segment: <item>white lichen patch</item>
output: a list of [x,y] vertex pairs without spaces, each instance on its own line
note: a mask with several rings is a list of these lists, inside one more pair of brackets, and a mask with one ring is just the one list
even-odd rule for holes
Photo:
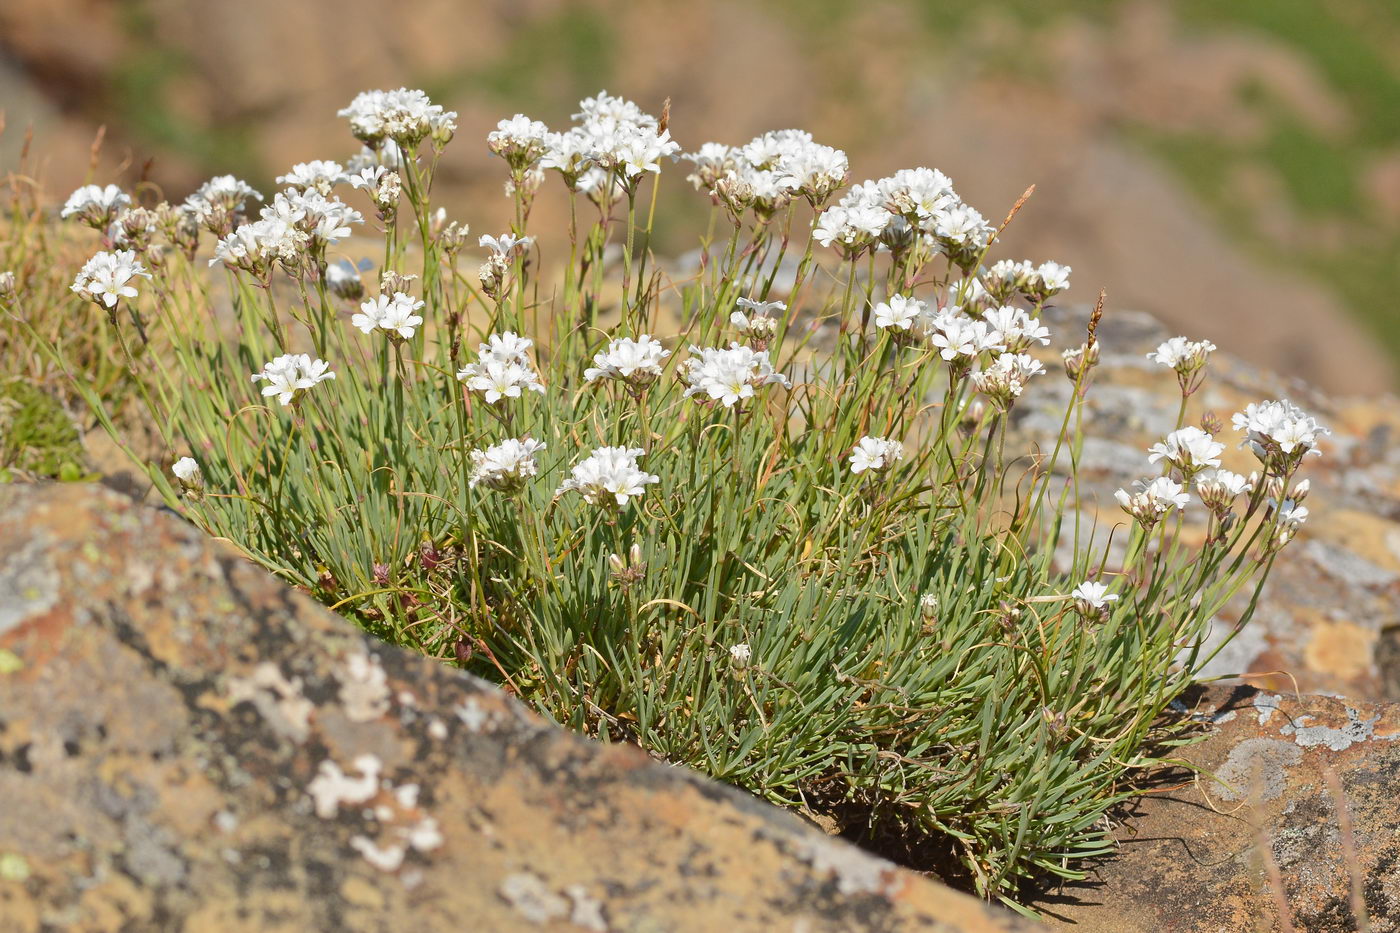
[[1217,725],[1229,722],[1236,718],[1237,712],[1233,710],[1219,711],[1212,713],[1197,711],[1192,711],[1183,703],[1179,700],[1174,700],[1168,705],[1171,709],[1179,713],[1186,714],[1192,721]]
[[817,874],[833,876],[842,895],[875,894],[893,896],[902,884],[899,874],[893,865],[866,854],[852,846],[817,836],[805,836],[791,842],[793,854],[800,860],[809,864]]
[[1283,726],[1280,731],[1284,735],[1293,735],[1295,744],[1303,748],[1321,746],[1339,752],[1348,748],[1353,744],[1367,741],[1373,738],[1394,739],[1394,735],[1375,737],[1375,725],[1380,719],[1379,713],[1368,719],[1363,719],[1357,710],[1347,706],[1348,723],[1340,727],[1321,725],[1305,725],[1315,717],[1306,714],[1295,717],[1293,721]]
[[1267,738],[1250,738],[1241,742],[1232,749],[1226,761],[1216,772],[1216,792],[1225,799],[1232,801],[1250,798],[1256,803],[1277,799],[1287,787],[1287,769],[1297,765],[1302,759],[1303,753],[1298,747],[1283,740]]
[[395,871],[402,865],[406,852],[405,847],[397,844],[381,848],[375,841],[361,835],[356,835],[350,839],[350,846],[361,854],[369,864],[382,871],[391,872]]
[[573,925],[598,933],[607,933],[609,927],[603,912],[603,901],[591,896],[583,885],[575,884],[565,887],[565,894],[572,903],[573,907],[569,920]]
[[300,678],[287,679],[275,663],[266,660],[257,665],[250,676],[230,678],[228,692],[230,703],[251,702],[260,714],[276,732],[300,743],[305,741],[309,733],[309,724],[315,705],[302,694],[302,682]]
[[378,657],[367,652],[361,652],[347,656],[339,677],[341,686],[339,695],[347,716],[353,722],[366,722],[381,718],[390,708],[390,694],[386,674]]
[[1266,725],[1272,717],[1275,712],[1281,712],[1282,696],[1270,694],[1259,694],[1254,697],[1253,705],[1256,710],[1259,724]]
[[322,762],[320,773],[309,788],[316,803],[316,812],[323,817],[334,816],[341,804],[375,803],[363,812],[364,818],[379,823],[378,836],[356,834],[349,843],[370,865],[382,871],[395,872],[401,867],[409,851],[428,852],[441,847],[445,841],[436,819],[418,809],[420,787],[415,783],[391,786],[388,781],[380,781],[381,762],[371,754],[356,757],[354,764],[361,774],[360,778],[349,778],[331,761]]
[[369,801],[379,793],[379,778],[382,768],[381,760],[373,754],[362,754],[353,759],[352,766],[359,776],[353,777],[345,773],[333,760],[328,759],[320,763],[317,777],[312,780],[307,789],[314,802],[316,814],[326,820],[335,817],[341,804],[360,804]]
[[471,733],[478,734],[494,728],[497,717],[491,712],[485,709],[476,697],[470,697],[461,704],[455,707],[453,711]]
[[498,894],[530,923],[543,924],[571,915],[570,903],[563,897],[553,892],[542,878],[530,872],[518,872],[510,875],[503,879],[498,889]]
[[447,738],[449,733],[446,724],[435,717],[429,723],[427,729],[429,737],[437,741],[441,741]]

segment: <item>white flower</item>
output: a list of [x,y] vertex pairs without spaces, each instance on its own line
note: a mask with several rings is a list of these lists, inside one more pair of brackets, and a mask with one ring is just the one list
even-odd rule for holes
[[184,488],[199,488],[202,484],[202,476],[200,466],[192,457],[185,456],[178,459],[171,467],[172,473]]
[[483,234],[479,239],[479,246],[490,249],[495,255],[502,257],[508,257],[514,253],[523,251],[532,243],[534,238],[530,236],[518,237],[510,233],[505,233],[497,237]]
[[940,313],[934,321],[934,331],[929,338],[931,343],[940,350],[941,357],[947,361],[956,361],[961,364],[968,364],[982,353],[991,350],[1005,350],[1005,345],[996,332],[992,331],[987,323],[956,311]]
[[425,303],[402,292],[394,292],[392,297],[381,294],[375,298],[366,300],[361,306],[361,311],[352,317],[351,324],[367,335],[378,328],[398,339],[412,339],[416,328],[423,323],[423,318],[415,312],[423,308]]
[[655,381],[661,374],[665,359],[672,353],[649,335],[643,335],[635,340],[628,338],[615,338],[593,358],[594,366],[585,369],[584,376],[587,382],[608,379],[625,382],[634,387],[640,387]]
[[1176,336],[1162,343],[1155,350],[1147,354],[1147,358],[1161,365],[1172,369],[1183,375],[1188,376],[1198,370],[1205,364],[1210,353],[1216,349],[1215,345],[1208,340],[1192,341],[1183,336]]
[[1024,289],[1031,297],[1043,300],[1069,288],[1072,268],[1052,261],[1047,261],[1026,275]]
[[986,311],[982,317],[999,341],[1003,343],[1009,352],[1019,353],[1037,342],[1044,346],[1050,344],[1050,331],[1042,326],[1039,319],[1032,318],[1026,310],[1015,306],[1003,306]]
[[739,643],[729,647],[729,653],[732,665],[738,670],[742,670],[748,667],[752,658],[752,651],[750,646],[746,643]]
[[150,274],[136,259],[134,251],[128,249],[111,252],[99,252],[86,262],[70,287],[73,292],[80,294],[109,309],[113,308],[121,298],[136,298],[138,293],[132,280],[137,277],[151,278]]
[[1027,260],[999,260],[983,273],[983,283],[991,296],[1001,302],[1006,302],[1018,293],[1027,293],[1030,289],[1030,283],[1036,272],[1035,267]]
[[545,449],[545,443],[528,438],[509,439],[483,449],[473,449],[470,454],[473,469],[468,482],[470,486],[484,485],[494,490],[509,493],[517,492],[524,487],[526,480],[538,474],[535,454]]
[[260,391],[264,397],[276,395],[280,404],[286,407],[308,390],[323,381],[335,378],[335,372],[328,372],[329,364],[319,359],[314,360],[306,354],[287,354],[266,363],[262,371],[252,375],[251,380],[267,382]]
[[356,190],[364,190],[369,196],[378,210],[386,214],[395,210],[402,191],[402,179],[398,172],[382,164],[365,165],[358,171],[347,175],[345,180]]
[[348,118],[352,132],[358,139],[373,146],[388,138],[404,149],[412,149],[425,138],[431,135],[436,143],[445,143],[455,131],[456,112],[444,111],[440,105],[434,105],[423,91],[401,88],[397,90],[371,90],[357,95],[349,106],[339,111],[339,116]]
[[659,482],[659,477],[640,470],[636,460],[646,452],[640,448],[605,447],[594,450],[590,456],[573,467],[571,477],[560,486],[555,495],[577,490],[590,505],[625,507],[631,499],[642,495],[647,485]]
[[335,185],[345,180],[345,168],[338,162],[327,160],[314,160],[295,164],[287,174],[277,177],[277,183],[292,189],[301,191],[312,189],[323,195],[329,195]]
[[1276,524],[1268,545],[1273,549],[1277,549],[1287,544],[1296,534],[1309,515],[1309,509],[1299,504],[1297,500],[1289,498],[1281,501],[1269,499],[1270,510],[1274,515]]
[[910,332],[919,318],[927,313],[928,307],[926,303],[910,296],[892,295],[887,302],[878,303],[874,309],[874,321],[877,328],[893,330],[906,333]]
[[513,169],[524,170],[538,161],[548,148],[548,138],[553,135],[544,123],[529,118],[522,114],[517,114],[511,118],[499,121],[495,130],[488,134],[487,140],[490,151],[506,160]]
[[107,227],[121,210],[131,203],[130,199],[118,186],[111,184],[101,187],[92,183],[76,189],[68,198],[59,215],[63,218],[77,217],[83,222],[99,230]]
[[948,207],[936,214],[933,231],[936,237],[948,243],[977,250],[985,247],[994,229],[985,220],[981,214],[968,205],[959,202]]
[[1233,506],[1234,500],[1240,495],[1252,492],[1255,484],[1249,478],[1224,469],[1202,471],[1195,479],[1196,493],[1207,508],[1219,515],[1229,511]]
[[1000,411],[1005,411],[1021,395],[1029,379],[1044,372],[1043,364],[1028,354],[1007,352],[999,355],[991,365],[971,375],[973,389],[986,395]]
[[284,224],[304,233],[309,240],[326,244],[335,243],[338,239],[350,236],[352,231],[349,225],[364,221],[360,213],[337,199],[331,199],[314,189],[299,190],[291,189],[276,195],[272,204],[262,208],[261,217],[272,226]]
[[879,472],[891,467],[894,463],[903,458],[904,452],[903,446],[899,441],[882,437],[866,435],[859,440],[850,454],[850,471],[857,475],[867,471]]
[[244,182],[231,175],[222,175],[211,178],[185,200],[182,209],[192,217],[197,224],[208,229],[217,236],[225,236],[243,220],[248,199],[263,201],[262,195]]
[[1302,410],[1285,399],[1248,404],[1244,411],[1233,415],[1232,422],[1235,429],[1247,433],[1241,446],[1248,444],[1270,473],[1280,475],[1294,469],[1308,453],[1321,454],[1316,445],[1321,436],[1331,433]]
[[285,269],[298,270],[310,239],[309,234],[275,214],[257,221],[240,225],[216,244],[213,257],[208,264],[212,266],[221,262],[230,267],[242,269],[260,277],[266,275],[273,263],[280,263]]
[[457,374],[458,379],[464,381],[470,390],[483,393],[486,401],[493,404],[503,398],[521,398],[523,389],[543,393],[545,389],[532,367],[516,362],[508,362],[491,359],[484,359],[475,364],[470,364]]
[[791,384],[786,377],[775,372],[767,355],[735,342],[728,349],[691,347],[691,356],[682,366],[680,374],[688,386],[684,393],[686,397],[702,394],[730,408],[741,400],[753,397],[756,388],[771,384],[778,384],[791,389]]
[[729,315],[730,324],[745,336],[750,338],[760,345],[755,349],[764,349],[777,328],[777,320],[769,315],[770,311],[786,312],[787,307],[784,301],[762,301],[739,297],[736,304],[748,312],[736,310]]
[[490,335],[488,342],[479,346],[478,362],[469,364],[457,374],[457,378],[465,383],[470,391],[481,392],[490,405],[504,398],[520,398],[525,390],[543,393],[545,389],[528,355],[528,351],[534,341],[509,332]]
[[1181,510],[1189,503],[1190,497],[1180,484],[1166,477],[1158,477],[1149,481],[1139,480],[1134,483],[1136,491],[1131,494],[1122,488],[1116,491],[1115,498],[1125,511],[1146,527],[1152,525],[1173,508]]
[[1099,582],[1087,581],[1078,585],[1070,594],[1076,609],[1083,617],[1090,618],[1102,615],[1107,608],[1109,603],[1119,599],[1119,595],[1108,593],[1108,586]]
[[1224,450],[1224,444],[1217,442],[1200,427],[1188,426],[1168,434],[1164,441],[1153,445],[1149,450],[1148,462],[1153,463],[1163,460],[1180,471],[1184,476],[1189,477],[1207,467],[1220,467],[1220,455]]

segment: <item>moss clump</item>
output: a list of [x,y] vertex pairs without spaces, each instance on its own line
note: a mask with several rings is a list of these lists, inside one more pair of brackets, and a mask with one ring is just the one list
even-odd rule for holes
[[16,473],[52,478],[77,479],[83,475],[84,452],[79,431],[60,403],[43,390],[23,380],[13,379],[0,382],[0,480],[11,478]]

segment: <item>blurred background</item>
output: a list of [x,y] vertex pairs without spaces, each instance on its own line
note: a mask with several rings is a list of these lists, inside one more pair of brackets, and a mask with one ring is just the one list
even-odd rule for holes
[[[996,221],[1030,183],[1039,187],[996,255],[1066,262],[1075,268],[1069,301],[1090,302],[1102,285],[1113,307],[1148,310],[1185,334],[1213,339],[1233,353],[1338,393],[1395,388],[1400,350],[1400,8],[1398,0],[912,0],[848,3],[831,0],[580,0],[3,0],[0,5],[1,170],[15,168],[31,126],[29,165],[56,199],[87,179],[94,133],[107,127],[96,179],[131,185],[145,177],[179,200],[212,173],[234,172],[269,193],[275,176],[299,160],[347,157],[359,148],[335,112],[363,88],[417,86],[460,115],[460,134],[447,151],[436,198],[480,233],[505,227],[504,165],[488,156],[483,137],[498,119],[519,111],[562,127],[578,99],[606,87],[656,112],[672,98],[672,134],[688,151],[710,139],[740,144],[763,130],[797,126],[850,153],[853,181],[920,164],[944,169],[965,199]],[[664,175],[662,250],[691,248],[708,204],[674,171]]]

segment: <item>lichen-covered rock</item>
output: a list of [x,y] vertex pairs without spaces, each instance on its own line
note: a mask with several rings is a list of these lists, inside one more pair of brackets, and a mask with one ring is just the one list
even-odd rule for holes
[[97,488],[69,486],[0,489],[0,932],[180,929],[195,931],[415,930],[928,930],[987,933],[1034,927],[805,827],[796,818],[733,790],[653,761],[635,747],[590,743],[545,723],[493,688],[455,670],[376,642],[174,517]]
[[[1312,933],[1349,933],[1360,928],[1352,907],[1354,881],[1374,933],[1394,933],[1400,925],[1400,705],[1370,705],[1327,697],[1279,695],[1244,686],[1206,690],[1183,700],[1208,731],[1205,741],[1185,749],[1182,758],[1202,770],[1197,775],[1183,769],[1174,780],[1136,802],[1131,817],[1117,828],[1120,854],[1099,866],[1087,883],[1071,885],[1041,905],[1050,916],[1083,933],[1230,933],[1292,929]],[[1291,928],[1279,922],[1286,908]]]
[[[1369,399],[1337,399],[1318,392],[1301,381],[1260,370],[1221,350],[1211,355],[1203,388],[1189,400],[1186,422],[1197,423],[1208,411],[1223,421],[1224,467],[1246,474],[1259,467],[1251,452],[1237,446],[1241,436],[1230,427],[1230,416],[1251,401],[1287,397],[1320,419],[1333,433],[1321,442],[1322,457],[1308,457],[1302,475],[1311,479],[1308,522],[1278,558],[1252,621],[1215,659],[1206,675],[1250,673],[1249,682],[1264,689],[1339,694],[1358,699],[1400,699],[1400,401],[1388,395]],[[1093,372],[1083,423],[1086,438],[1080,473],[1086,516],[1098,515],[1101,540],[1114,524],[1127,521],[1111,495],[1134,479],[1161,472],[1146,461],[1146,449],[1175,427],[1180,396],[1174,372],[1147,360],[1146,353],[1173,334],[1149,315],[1108,309],[1099,331],[1103,361]],[[1027,390],[1014,411],[1023,442],[1046,442],[1059,431],[1070,388],[1056,361],[1050,374]],[[1049,309],[1044,318],[1063,345],[1077,345],[1082,339],[1089,312],[1081,308]],[[1242,596],[1216,624],[1216,638],[1231,629],[1248,600]]]

